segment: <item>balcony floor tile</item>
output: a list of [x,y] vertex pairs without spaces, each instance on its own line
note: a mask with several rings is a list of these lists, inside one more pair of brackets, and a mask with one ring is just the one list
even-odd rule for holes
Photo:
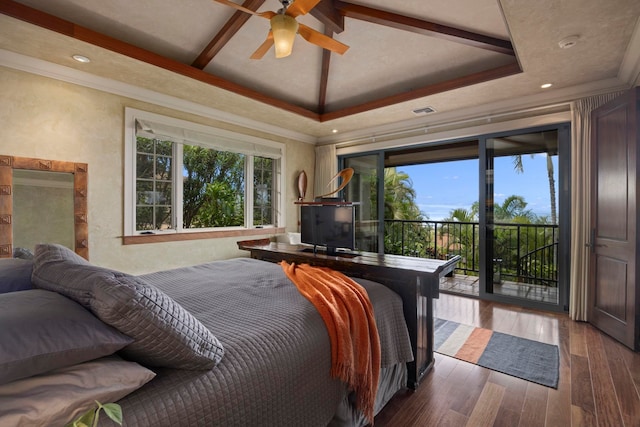
[[[503,281],[499,284],[494,284],[494,293],[503,295],[543,302],[557,303],[558,299],[558,289],[550,287],[520,283]],[[479,297],[479,278],[476,276],[469,276],[457,274],[452,277],[445,277],[440,280],[440,291],[446,293],[458,294],[470,296]]]

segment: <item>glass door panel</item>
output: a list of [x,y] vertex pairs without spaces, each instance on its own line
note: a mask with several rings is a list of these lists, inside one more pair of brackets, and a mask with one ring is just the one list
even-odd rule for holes
[[356,207],[356,249],[371,252],[378,252],[381,247],[379,237],[382,233],[381,227],[378,198],[380,181],[379,175],[381,155],[375,154],[360,156],[348,157],[343,159],[345,168],[350,167],[354,169],[354,174],[351,181],[344,191],[345,200],[359,203]]
[[558,129],[486,139],[485,217],[486,231],[485,284],[484,288],[486,293],[556,305],[559,303],[559,250],[560,231],[558,223]]

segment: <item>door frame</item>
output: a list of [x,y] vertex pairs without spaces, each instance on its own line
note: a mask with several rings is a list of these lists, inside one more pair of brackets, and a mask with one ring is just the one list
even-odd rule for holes
[[[553,311],[568,312],[570,293],[569,284],[570,268],[571,215],[571,123],[561,123],[482,135],[479,139],[479,205],[486,208],[479,210],[480,266],[480,276],[479,295],[481,299],[510,304],[515,304],[523,307]],[[493,201],[492,177],[487,177],[487,163],[492,150],[487,146],[487,141],[494,138],[504,138],[524,134],[548,131],[557,130],[558,134],[558,225],[559,232],[558,251],[558,300],[557,304],[536,301],[528,299],[493,293],[493,245],[488,241],[487,232],[487,208]],[[491,199],[486,196],[490,185]]]

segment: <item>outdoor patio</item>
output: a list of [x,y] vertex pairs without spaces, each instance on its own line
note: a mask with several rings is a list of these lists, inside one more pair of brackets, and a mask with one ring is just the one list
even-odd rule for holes
[[[552,287],[504,281],[498,284],[494,284],[494,293],[504,295],[542,302],[557,303],[558,299],[558,291],[557,287]],[[452,277],[445,277],[440,280],[440,291],[444,293],[449,293],[477,297],[479,296],[479,278],[476,276],[469,276],[455,273]]]
[[[558,286],[557,267],[559,231],[556,224],[495,223],[493,227],[493,293],[534,301],[558,304]],[[441,292],[479,297],[480,249],[480,228],[477,222],[415,220],[385,220],[385,252],[400,255],[444,259],[458,254],[461,258],[452,277],[443,278],[440,283]]]

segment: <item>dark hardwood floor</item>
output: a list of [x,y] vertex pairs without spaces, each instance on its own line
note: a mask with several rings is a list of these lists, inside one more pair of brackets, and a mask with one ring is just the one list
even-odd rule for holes
[[640,354],[632,351],[586,323],[572,321],[566,314],[548,313],[442,293],[439,300],[434,300],[435,316],[557,345],[560,351],[560,376],[557,390],[516,378],[436,353],[435,366],[416,391],[403,391],[397,394],[375,419],[375,427],[446,426],[540,426],[553,427],[576,426],[640,427]]

